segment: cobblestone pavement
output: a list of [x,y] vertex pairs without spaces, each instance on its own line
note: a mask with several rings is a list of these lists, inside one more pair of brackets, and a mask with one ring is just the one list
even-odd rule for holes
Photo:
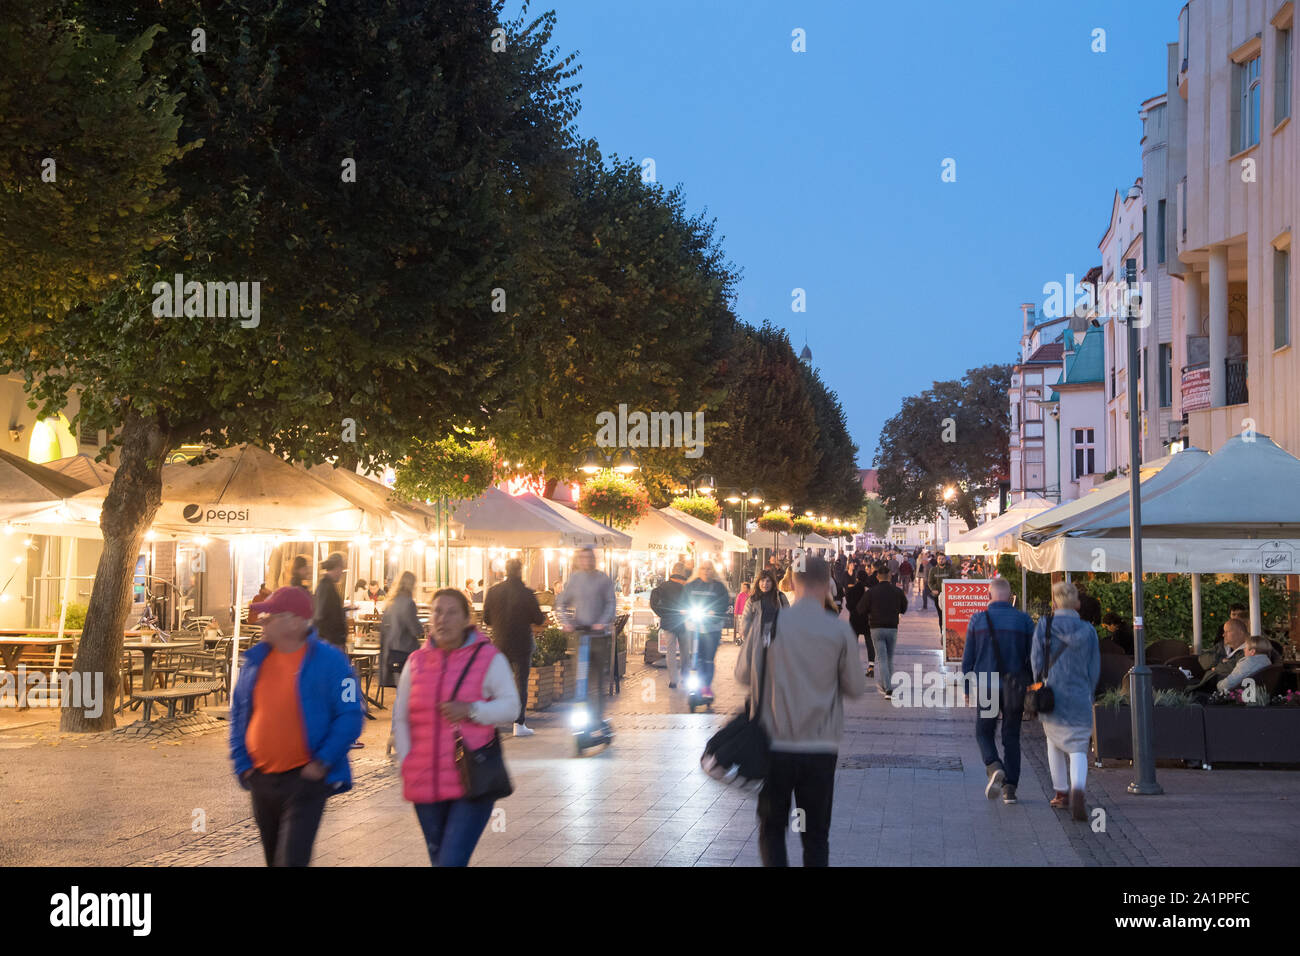
[[[1133,774],[1127,764],[1089,770],[1089,805],[1105,813],[1086,826],[1047,806],[1051,791],[1040,728],[1026,724],[1019,804],[1010,807],[983,797],[985,774],[973,736],[973,710],[963,707],[895,708],[871,687],[867,696],[847,704],[831,838],[832,865],[1290,865],[1300,854],[1300,821],[1293,809],[1300,794],[1300,773],[1243,769],[1159,769],[1164,797],[1135,797],[1124,791]],[[697,767],[704,742],[742,704],[743,695],[730,676],[737,649],[725,643],[719,652],[715,710],[687,714],[682,692],[668,690],[665,670],[633,661],[610,714],[617,733],[612,747],[575,757],[563,703],[529,717],[538,734],[528,739],[506,738],[506,756],[516,787],[481,840],[473,865],[758,865],[753,797],[709,780]],[[262,865],[261,851],[245,794],[229,774],[224,732],[187,733],[173,740],[86,740],[57,734],[56,725],[28,711],[0,720],[0,787],[10,825],[0,836],[0,864]],[[315,865],[428,865],[414,811],[401,797],[400,778],[384,753],[389,714],[381,712],[364,730],[365,749],[353,751],[354,790],[330,801],[316,846]],[[913,609],[902,621],[895,669],[939,669],[937,617]],[[797,834],[790,834],[791,861],[800,860]]]

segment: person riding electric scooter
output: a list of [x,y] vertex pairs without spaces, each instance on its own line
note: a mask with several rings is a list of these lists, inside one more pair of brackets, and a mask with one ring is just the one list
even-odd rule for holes
[[[731,598],[724,584],[717,577],[711,561],[700,561],[695,574],[683,589],[682,599],[687,626],[693,637],[692,676],[698,675],[700,686],[698,693],[692,689],[690,694],[691,710],[700,702],[710,706],[713,699],[712,682],[714,671],[714,661],[724,625],[730,610]],[[688,676],[688,690],[693,682]]]
[[579,634],[578,681],[577,700],[571,713],[571,721],[579,755],[588,747],[611,742],[613,734],[612,728],[604,716],[605,685],[612,658],[612,627],[616,610],[615,585],[608,575],[596,569],[594,550],[585,547],[575,555],[575,567],[556,599],[555,610],[565,631]]

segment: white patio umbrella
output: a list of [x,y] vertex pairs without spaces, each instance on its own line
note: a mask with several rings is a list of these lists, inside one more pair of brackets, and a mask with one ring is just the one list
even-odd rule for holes
[[477,498],[455,503],[452,517],[463,525],[463,530],[455,543],[460,546],[483,546],[513,548],[562,548],[599,546],[597,534],[588,527],[550,509],[521,501],[493,486]]
[[[77,537],[100,537],[98,526],[85,521],[75,523],[67,502],[89,487],[89,483],[0,450],[0,522],[7,533],[18,532],[66,537],[63,583],[57,637],[63,639],[71,590],[71,577]],[[56,668],[62,651],[59,647],[55,653]]]
[[748,553],[749,545],[745,540],[722,529],[686,513],[670,507],[657,509],[671,521],[683,527],[688,536],[694,535],[697,540],[705,540],[713,542],[708,550],[721,552]]
[[606,526],[592,518],[564,505],[529,492],[514,497],[516,501],[534,508],[538,508],[558,516],[563,520],[577,526],[593,536],[595,540],[592,546],[618,550],[627,550],[631,547],[632,536],[620,530]]
[[1052,507],[1048,500],[1034,495],[1015,503],[1002,514],[979,526],[949,540],[943,548],[948,555],[981,555],[1015,551],[1015,533],[1029,519]]
[[682,524],[675,522],[658,510],[650,509],[634,524],[625,530],[632,539],[628,549],[635,551],[680,553],[691,549],[693,539]]
[[46,467],[79,481],[88,487],[109,484],[117,470],[106,462],[98,461],[91,455],[82,453],[76,455],[54,460],[46,463]]

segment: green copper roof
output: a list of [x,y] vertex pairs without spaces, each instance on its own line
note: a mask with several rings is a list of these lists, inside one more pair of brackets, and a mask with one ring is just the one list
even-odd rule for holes
[[1097,328],[1089,328],[1068,363],[1063,380],[1066,384],[1075,384],[1104,381],[1104,363],[1102,330]]

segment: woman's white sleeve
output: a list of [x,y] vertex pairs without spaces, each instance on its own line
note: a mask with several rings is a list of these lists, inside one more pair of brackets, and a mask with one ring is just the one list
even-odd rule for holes
[[504,654],[498,653],[494,657],[489,666],[483,682],[483,693],[487,699],[475,703],[473,719],[477,723],[487,725],[496,725],[514,721],[519,716],[520,702],[513,672],[510,663]]
[[411,749],[411,738],[409,716],[409,710],[411,687],[411,668],[408,661],[407,666],[403,667],[399,680],[392,721],[392,729],[399,765],[405,760]]

